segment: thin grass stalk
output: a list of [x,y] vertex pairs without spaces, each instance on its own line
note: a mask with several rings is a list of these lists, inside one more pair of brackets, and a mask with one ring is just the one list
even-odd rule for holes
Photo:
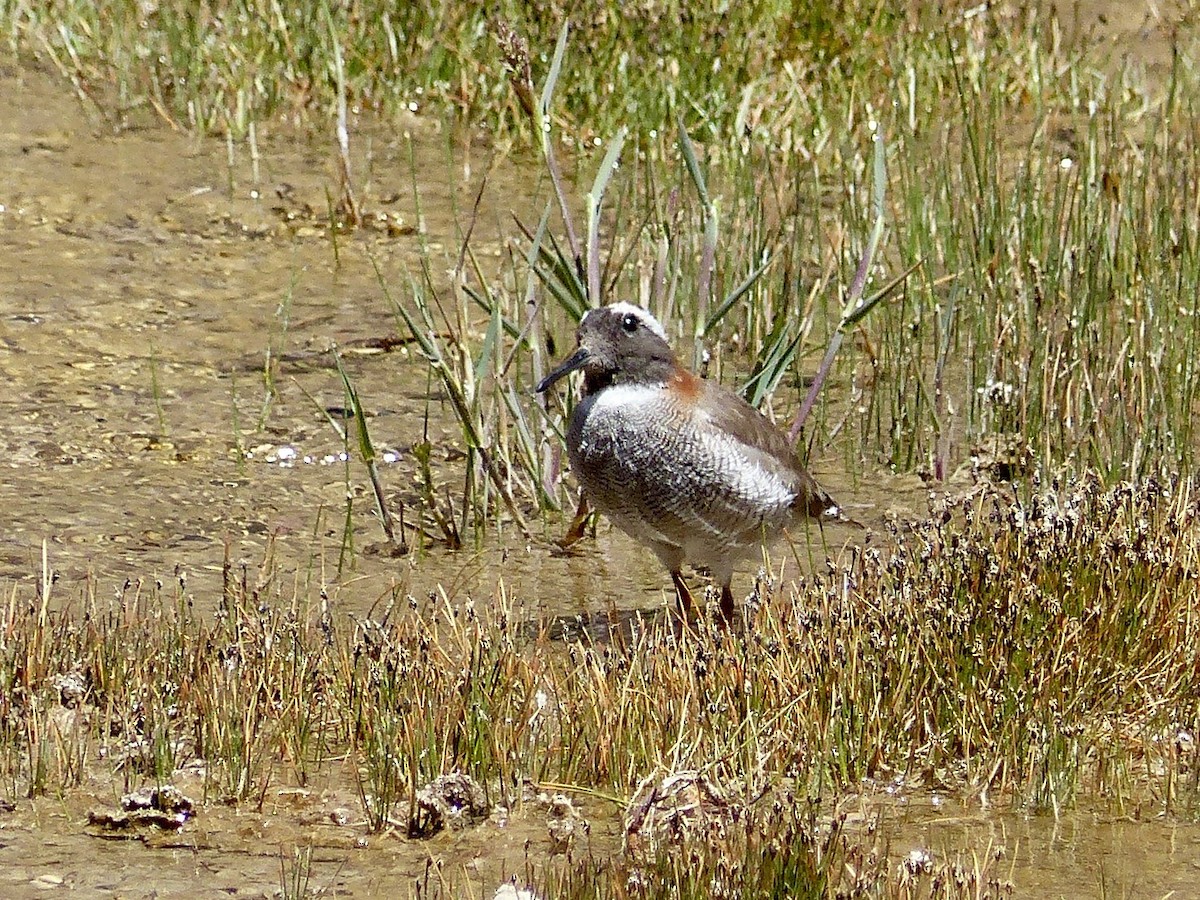
[[878,246],[882,238],[885,225],[885,209],[884,202],[886,185],[885,150],[882,134],[877,131],[874,140],[873,199],[874,223],[865,248],[848,291],[841,317],[808,392],[794,420],[789,433],[789,441],[795,444],[829,373],[847,330],[863,318],[898,286],[902,279],[896,279],[879,292],[864,300],[863,294]]
[[677,121],[680,149],[690,178],[699,198],[703,214],[703,234],[700,264],[696,284],[696,326],[694,336],[693,368],[702,368],[706,352],[703,341],[703,335],[707,328],[703,326],[708,322],[711,290],[719,230],[719,216],[716,204],[710,196],[706,182],[682,118]]
[[364,410],[357,391],[344,368],[340,355],[334,350],[332,354],[348,400],[357,432],[357,447],[370,479],[381,523],[389,544],[400,554],[407,553],[408,549],[402,532],[398,540],[392,517],[390,513],[379,475],[375,449],[369,431]]
[[347,89],[344,63],[340,36],[334,24],[329,4],[323,0],[321,10],[326,24],[333,65],[336,87],[336,138],[340,168],[341,201],[350,222],[355,227],[361,227],[363,220],[360,208],[355,195],[352,174],[349,141]]
[[492,453],[482,442],[476,418],[459,379],[435,340],[436,334],[428,308],[418,287],[411,282],[412,293],[422,318],[419,323],[406,308],[392,297],[377,261],[372,254],[370,258],[380,287],[389,304],[412,336],[449,396],[468,446],[475,449],[480,455],[482,467],[499,494],[514,522],[524,535],[530,535],[529,528],[494,461]]
[[588,235],[587,272],[588,295],[592,305],[600,305],[603,301],[601,284],[600,245],[600,216],[604,196],[613,173],[617,165],[626,135],[626,130],[623,126],[610,142],[586,199],[587,207],[587,231]]

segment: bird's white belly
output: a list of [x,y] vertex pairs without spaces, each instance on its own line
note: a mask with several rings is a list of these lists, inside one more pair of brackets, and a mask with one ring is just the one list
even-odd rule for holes
[[777,473],[762,467],[745,449],[739,438],[714,427],[702,409],[690,408],[659,385],[614,385],[582,401],[573,418],[568,441],[574,471],[591,503],[633,537],[652,544],[667,542],[682,549],[686,557],[704,565],[716,557],[742,558],[755,550],[763,539],[771,540],[789,519],[795,488]]

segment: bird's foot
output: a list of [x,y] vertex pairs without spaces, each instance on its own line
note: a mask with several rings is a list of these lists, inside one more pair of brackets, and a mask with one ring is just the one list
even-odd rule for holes
[[736,611],[736,606],[730,584],[726,583],[721,586],[720,610],[723,623],[726,625],[730,624],[734,619]]
[[567,549],[580,540],[583,536],[586,529],[586,524],[591,512],[586,498],[581,498],[569,529],[556,543],[561,549]]

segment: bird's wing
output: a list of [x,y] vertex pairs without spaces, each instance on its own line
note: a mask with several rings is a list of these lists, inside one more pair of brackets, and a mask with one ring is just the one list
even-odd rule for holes
[[704,406],[715,428],[740,437],[744,455],[765,470],[776,474],[791,486],[796,495],[792,505],[796,512],[812,519],[824,518],[837,504],[830,496],[802,466],[785,434],[759,411],[743,400],[740,396],[713,382],[704,381],[705,393],[715,395]]

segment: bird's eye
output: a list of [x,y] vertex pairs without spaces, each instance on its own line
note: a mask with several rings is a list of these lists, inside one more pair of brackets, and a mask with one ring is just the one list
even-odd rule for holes
[[621,323],[625,332],[632,333],[637,330],[638,326],[640,323],[638,317],[630,313],[628,313],[623,316]]

